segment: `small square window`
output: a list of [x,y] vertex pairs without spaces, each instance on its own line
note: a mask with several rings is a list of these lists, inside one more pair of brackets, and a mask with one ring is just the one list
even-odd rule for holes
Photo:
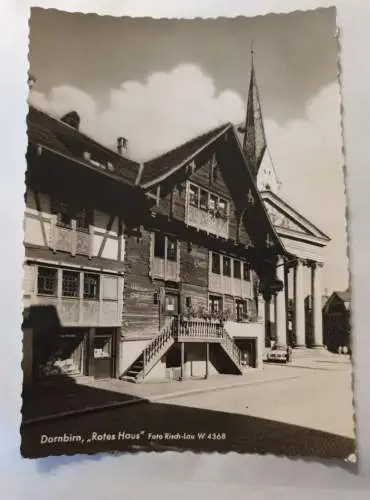
[[38,285],[37,283],[38,290],[38,294],[44,295],[57,296],[57,291],[58,271],[56,268],[42,267],[38,267]]
[[62,297],[72,297],[76,298],[79,297],[80,283],[80,273],[73,271],[63,271],[62,284]]
[[99,299],[100,281],[100,277],[98,274],[86,273],[84,275],[84,298],[87,299]]

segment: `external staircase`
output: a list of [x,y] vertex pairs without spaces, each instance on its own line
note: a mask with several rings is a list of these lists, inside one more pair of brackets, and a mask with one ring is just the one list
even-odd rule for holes
[[187,342],[210,343],[211,357],[213,364],[219,366],[221,373],[233,373],[242,374],[244,371],[242,359],[242,352],[220,322],[211,322],[204,320],[197,321],[192,319],[188,321],[177,318],[173,318],[171,322],[164,327],[152,340],[123,374],[120,378],[123,380],[138,383],[142,382],[149,373],[166,353],[173,344],[180,342]]

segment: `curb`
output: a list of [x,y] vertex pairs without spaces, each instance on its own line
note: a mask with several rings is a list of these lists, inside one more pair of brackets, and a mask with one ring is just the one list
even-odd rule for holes
[[152,403],[185,396],[218,391],[240,387],[270,383],[299,378],[299,375],[293,376],[278,377],[273,379],[257,381],[256,382],[248,381],[221,386],[216,386],[205,388],[191,389],[170,393],[165,393],[151,396],[144,398],[138,397],[134,397],[125,401],[119,401],[96,406],[87,407],[76,410],[68,411],[45,416],[32,418],[22,421],[20,427],[23,428],[35,424],[45,422],[49,422],[65,418],[102,411],[107,409],[111,409],[145,403]]

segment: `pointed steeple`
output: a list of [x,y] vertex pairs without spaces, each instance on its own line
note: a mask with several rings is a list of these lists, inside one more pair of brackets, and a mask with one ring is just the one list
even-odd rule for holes
[[254,65],[254,53],[253,46],[252,44],[251,55],[251,71],[247,107],[245,126],[240,131],[244,132],[243,145],[243,149],[246,155],[249,166],[255,178],[256,178],[267,146],[262,115],[261,105],[258,88],[256,80]]

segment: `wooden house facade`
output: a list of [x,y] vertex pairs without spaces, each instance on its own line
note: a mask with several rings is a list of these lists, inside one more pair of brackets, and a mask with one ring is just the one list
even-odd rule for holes
[[28,138],[24,238],[25,247],[24,280],[24,377],[33,379],[54,374],[120,378],[137,382],[147,377],[206,376],[211,372],[242,373],[244,364],[257,365],[261,353],[258,340],[264,336],[262,297],[270,301],[276,286],[276,262],[285,252],[267,214],[233,126],[229,123],[216,128],[148,162],[138,163],[100,145],[78,131],[79,116],[72,113],[59,120],[31,107],[28,119]]

